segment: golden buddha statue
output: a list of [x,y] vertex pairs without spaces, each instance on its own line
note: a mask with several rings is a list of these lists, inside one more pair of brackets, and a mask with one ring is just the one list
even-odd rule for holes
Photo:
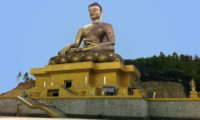
[[199,98],[198,92],[196,90],[196,84],[194,80],[195,79],[191,79],[190,84],[189,82],[191,90],[190,93],[189,97],[192,98]]
[[[63,55],[67,53],[67,52],[71,52],[90,51],[103,51],[114,52],[114,46],[115,42],[114,37],[114,33],[111,24],[100,22],[100,18],[102,14],[102,7],[96,2],[88,6],[89,14],[92,21],[92,23],[84,26],[78,31],[76,39],[74,44],[69,45],[62,49],[59,53],[59,55]],[[84,47],[83,48],[79,48],[82,41],[83,41],[84,45]]]
[[193,78],[190,82],[190,86],[192,91],[196,91],[196,87],[194,79]]
[[[102,7],[97,2],[90,4],[88,7],[89,15],[93,23],[86,25],[80,29],[79,30],[78,32],[74,43],[65,47],[59,51],[58,56],[51,58],[49,64],[65,63],[74,62],[88,61],[99,62],[120,61],[122,60],[120,56],[114,53],[114,47],[115,43],[114,32],[111,24],[100,22],[100,20],[102,13]],[[80,47],[80,46],[83,41],[83,47]]]

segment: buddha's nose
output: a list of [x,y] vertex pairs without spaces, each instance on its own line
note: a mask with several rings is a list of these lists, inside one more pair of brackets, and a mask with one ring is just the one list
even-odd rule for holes
[[92,17],[94,13],[92,12],[90,14]]

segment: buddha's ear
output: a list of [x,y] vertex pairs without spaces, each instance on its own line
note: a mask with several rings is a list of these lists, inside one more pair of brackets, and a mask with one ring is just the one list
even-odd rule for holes
[[101,19],[103,15],[103,13],[101,13],[100,18]]

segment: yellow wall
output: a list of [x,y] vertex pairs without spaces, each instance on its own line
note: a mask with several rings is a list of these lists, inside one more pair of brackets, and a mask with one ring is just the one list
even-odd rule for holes
[[[128,87],[130,87],[135,81],[135,80],[139,79],[140,75],[135,67],[130,65],[126,66],[119,62],[99,63],[85,62],[83,63],[73,63],[57,65],[51,65],[41,68],[35,68],[31,69],[31,74],[33,74],[36,78],[36,86],[32,91],[32,97],[36,96],[43,97],[47,97],[47,91],[50,90],[54,89],[59,90],[59,97],[81,96],[94,96],[101,95],[102,90],[103,86],[115,86],[117,89],[117,95],[123,95],[127,96],[128,94]],[[68,90],[64,89],[64,81],[67,80],[72,80],[72,87],[67,89]]]

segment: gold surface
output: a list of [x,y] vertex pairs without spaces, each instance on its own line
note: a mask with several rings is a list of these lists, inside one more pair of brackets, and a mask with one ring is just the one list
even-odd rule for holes
[[65,64],[49,65],[48,66],[41,68],[32,68],[30,71],[30,73],[34,75],[37,74],[46,74],[48,72],[65,71],[65,70],[67,71],[71,70],[69,71],[77,70],[75,71],[80,70],[85,70],[89,69],[96,70],[120,70],[124,72],[131,72],[135,74],[136,76],[140,77],[140,73],[138,69],[135,66],[131,65],[124,65],[120,62],[109,62],[101,63],[85,62],[80,62],[78,63],[71,63]]
[[190,90],[190,94],[189,97],[192,98],[199,98],[198,93],[198,92],[192,90],[191,92]]
[[[128,86],[129,88],[133,84],[139,80],[140,74],[136,67],[132,65],[124,65],[120,62],[111,62],[101,63],[85,62],[82,62],[78,63],[74,63],[55,65],[49,65],[42,68],[33,68],[30,73],[34,75],[36,78],[36,84],[35,88],[32,89],[30,94],[32,98],[39,97],[47,97],[47,95],[52,94],[47,92],[50,90],[57,90],[56,94],[60,94],[54,98],[56,98],[80,96],[105,96],[101,92],[104,86],[112,86],[116,88],[117,92],[116,96],[127,96],[128,94]],[[64,81],[67,80],[71,80],[73,85],[69,88],[64,88]],[[136,98],[137,96],[141,97],[141,95],[135,94]],[[133,96],[135,95],[130,95]]]
[[[67,97],[59,97],[59,99],[143,99],[143,97],[135,96],[71,96]],[[54,97],[33,97],[33,99],[57,99]]]
[[196,84],[193,78],[190,83],[190,87],[191,89],[189,97],[192,98],[199,98],[198,93],[196,90]]
[[24,94],[30,94],[30,89],[26,89],[28,90],[12,90],[4,94],[0,94],[0,99],[14,99],[18,96]]
[[[200,101],[200,98],[145,98],[141,97],[129,96],[71,96],[67,97],[59,97],[59,99],[69,99],[67,98],[72,99],[103,99],[107,98],[118,99],[143,99],[149,101]],[[57,99],[54,97],[31,97],[34,99]],[[17,97],[6,96],[4,97],[0,96],[0,100],[3,99],[17,99]]]
[[200,98],[144,98],[145,100],[150,101],[200,101]]
[[[111,24],[106,23],[104,22],[100,22],[100,18],[102,14],[102,12],[99,7],[100,6],[90,6],[88,10],[89,12],[90,17],[92,21],[92,23],[84,26],[85,27],[80,28],[78,32],[74,43],[63,48],[59,53],[61,55],[63,55],[69,52],[74,52],[93,51],[103,51],[114,52],[115,38],[113,29]],[[82,42],[83,42],[84,46],[83,48],[79,48]]]

